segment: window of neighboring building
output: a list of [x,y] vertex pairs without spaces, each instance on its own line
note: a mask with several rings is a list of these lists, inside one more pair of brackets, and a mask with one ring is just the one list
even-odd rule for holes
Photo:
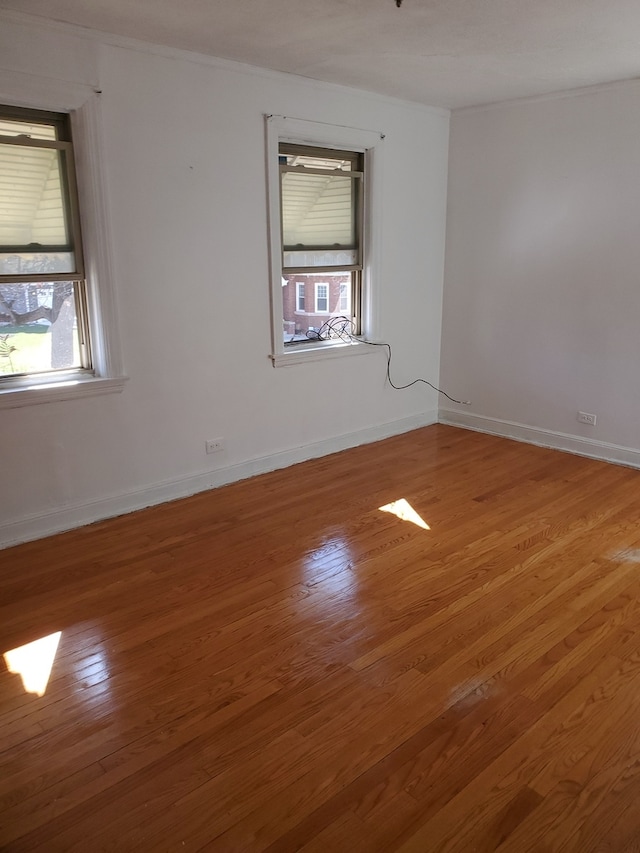
[[350,311],[350,289],[347,283],[340,283],[339,288],[338,307],[337,309],[339,314],[344,315],[348,315]]
[[0,382],[19,376],[45,374],[68,370],[88,370],[92,367],[83,254],[72,142],[68,115],[0,106]]
[[315,309],[316,313],[324,313],[328,312],[329,306],[329,295],[328,297],[329,285],[326,283],[321,283],[317,282],[315,286]]
[[[373,333],[372,281],[375,273],[374,255],[377,250],[375,235],[379,233],[380,179],[370,184],[372,172],[380,167],[380,153],[374,155],[384,137],[378,133],[277,116],[266,116],[271,264],[272,358],[275,366],[316,358],[346,354],[348,350],[371,348],[347,346],[360,335]],[[329,334],[333,315],[349,316],[352,338]],[[306,297],[303,317],[301,306],[303,289]]]

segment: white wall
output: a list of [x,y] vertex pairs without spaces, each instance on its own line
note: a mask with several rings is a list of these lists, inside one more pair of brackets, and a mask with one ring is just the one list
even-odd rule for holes
[[[640,465],[640,395],[638,391],[640,292],[640,84],[633,82],[557,98],[460,112],[452,116],[441,383],[474,403],[467,409],[450,405],[440,414],[445,420]],[[575,418],[579,410],[598,415],[595,428],[579,424]]]
[[[448,114],[341,88],[173,52],[87,38],[74,30],[23,25],[8,17],[0,29],[0,73],[6,82],[27,73],[45,94],[49,78],[101,88],[108,199],[113,235],[113,254],[126,374],[131,378],[121,394],[5,410],[0,420],[0,468],[2,472],[0,544],[22,540],[434,421],[437,413],[437,396],[423,386],[396,393],[385,384],[385,353],[277,369],[271,366],[263,113],[274,113],[385,132],[384,203],[379,287],[380,335],[394,345],[393,369],[397,382],[421,376],[438,379],[447,170]],[[204,440],[224,436],[227,451],[206,457]]]

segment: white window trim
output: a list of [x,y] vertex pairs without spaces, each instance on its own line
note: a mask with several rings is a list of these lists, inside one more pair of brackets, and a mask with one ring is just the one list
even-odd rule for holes
[[[302,314],[306,314],[306,283],[297,281],[295,283],[296,288],[295,293],[296,306],[295,313]],[[305,306],[303,309],[299,308],[299,298],[300,290],[302,290],[302,295]]]
[[322,359],[370,352],[375,349],[364,344],[327,341],[312,346],[304,343],[285,348],[282,331],[283,304],[282,295],[280,182],[279,170],[279,143],[285,142],[364,152],[366,179],[363,228],[364,238],[362,309],[362,336],[376,339],[378,323],[378,291],[376,277],[379,267],[380,240],[382,228],[382,158],[384,134],[380,132],[276,115],[265,115],[268,196],[268,211],[271,295],[272,347],[270,357],[275,368]]
[[0,103],[59,112],[70,112],[74,147],[83,239],[93,372],[67,372],[59,376],[26,377],[22,380],[16,378],[0,388],[0,409],[79,398],[97,394],[114,393],[121,391],[126,381],[119,335],[118,315],[111,259],[111,240],[104,175],[101,124],[100,93],[87,86],[14,73],[0,82]]
[[270,355],[274,367],[286,367],[299,365],[314,361],[321,361],[339,358],[367,355],[372,355],[379,347],[369,346],[363,343],[344,343],[323,342],[316,344],[304,344],[299,348],[293,347],[283,355]]

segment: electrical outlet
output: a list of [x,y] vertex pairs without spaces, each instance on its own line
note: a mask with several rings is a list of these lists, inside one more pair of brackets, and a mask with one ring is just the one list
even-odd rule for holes
[[577,420],[582,423],[588,425],[595,426],[597,418],[595,414],[588,413],[584,412],[577,412]]
[[225,446],[225,442],[223,438],[216,438],[218,439],[208,440],[205,443],[206,454],[210,454],[215,453],[224,450]]

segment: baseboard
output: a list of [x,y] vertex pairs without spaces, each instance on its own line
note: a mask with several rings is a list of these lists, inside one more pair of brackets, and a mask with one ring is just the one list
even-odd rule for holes
[[527,443],[559,450],[591,458],[640,469],[640,450],[555,431],[533,427],[515,422],[471,414],[454,410],[440,409],[438,422],[520,441]]
[[436,410],[341,435],[325,440],[194,475],[152,484],[143,488],[16,519],[0,524],[0,549],[50,535],[194,494],[257,475],[357,446],[370,443],[437,423],[438,414]]

